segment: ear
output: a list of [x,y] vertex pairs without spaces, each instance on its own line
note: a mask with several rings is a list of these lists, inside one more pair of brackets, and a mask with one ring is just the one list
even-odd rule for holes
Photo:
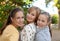
[[13,18],[11,16],[11,21],[13,21]]

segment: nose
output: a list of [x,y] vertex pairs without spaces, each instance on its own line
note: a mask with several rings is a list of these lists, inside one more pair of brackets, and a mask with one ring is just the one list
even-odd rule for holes
[[24,20],[24,18],[22,18],[18,21],[23,22]]
[[40,24],[43,22],[39,21]]
[[27,16],[30,16],[30,14],[27,14]]

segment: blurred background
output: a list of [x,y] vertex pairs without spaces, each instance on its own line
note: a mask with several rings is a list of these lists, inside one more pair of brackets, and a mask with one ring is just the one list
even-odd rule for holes
[[38,7],[43,10],[47,12],[51,15],[52,19],[52,21],[51,26],[50,26],[52,30],[52,36],[53,34],[52,39],[52,41],[60,41],[60,36],[59,38],[60,34],[59,36],[60,32],[60,0],[0,0],[0,29],[2,27],[6,20],[11,10],[17,7],[22,8],[23,8],[25,13],[24,13],[26,17],[27,11],[27,9],[32,6],[34,6]]

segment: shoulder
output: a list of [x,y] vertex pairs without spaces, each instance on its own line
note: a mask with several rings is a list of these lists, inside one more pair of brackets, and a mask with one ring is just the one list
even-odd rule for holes
[[6,27],[4,31],[7,30],[8,31],[14,29],[15,27],[11,25],[10,25],[6,26]]
[[3,32],[3,34],[10,34],[18,32],[16,28],[12,25],[8,25],[8,27],[7,25]]
[[35,26],[33,25],[35,24],[31,23],[24,26],[25,29],[29,29],[30,28]]
[[35,25],[30,23],[31,24],[29,24],[25,26],[24,27],[23,29],[27,31],[32,31],[36,32],[36,28]]
[[49,27],[47,25],[45,28],[45,31],[49,31]]

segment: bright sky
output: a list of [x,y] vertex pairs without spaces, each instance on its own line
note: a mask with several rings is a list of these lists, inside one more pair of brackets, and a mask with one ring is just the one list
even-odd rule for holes
[[52,6],[54,5],[54,1],[51,1],[48,5],[48,7],[46,7],[46,5],[45,0],[34,0],[32,4],[34,6],[36,6],[45,11],[51,14],[58,14],[58,10],[56,6]]

